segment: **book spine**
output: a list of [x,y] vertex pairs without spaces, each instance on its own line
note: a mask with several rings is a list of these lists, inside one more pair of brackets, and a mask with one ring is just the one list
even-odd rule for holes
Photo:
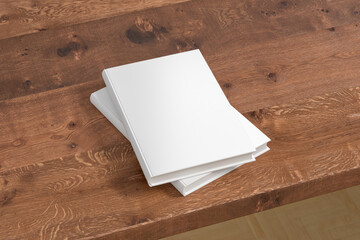
[[108,74],[107,73],[106,69],[102,71],[102,76],[106,84],[108,93],[111,98],[116,109],[127,133],[128,140],[129,140],[132,146],[137,157],[139,163],[142,169],[148,183],[151,188],[153,185],[151,181],[152,174],[151,173],[144,156],[136,139],[136,137],[127,118],[122,106],[120,100],[117,95],[116,90],[113,88],[112,83]]
[[118,116],[113,112],[112,108],[103,102],[104,98],[100,94],[104,93],[99,91],[104,91],[107,93],[106,87],[102,89],[90,95],[90,99],[91,103],[107,118],[107,120],[111,122],[121,133],[124,137],[128,139],[126,131]]

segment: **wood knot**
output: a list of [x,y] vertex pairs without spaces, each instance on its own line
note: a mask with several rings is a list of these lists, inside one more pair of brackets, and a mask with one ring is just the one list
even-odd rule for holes
[[[72,35],[72,37],[76,39],[74,39],[66,44],[66,46],[62,47],[57,49],[57,55],[60,57],[65,57],[67,56],[71,53],[73,53],[76,59],[78,59],[80,55],[88,49],[88,47],[83,40],[76,35]],[[74,37],[75,36],[77,37]]]
[[274,201],[274,202],[276,206],[280,206],[280,200],[279,196],[277,196]]
[[326,30],[333,32],[335,31],[335,27],[331,27]]
[[200,47],[192,40],[187,40],[189,39],[182,40],[179,39],[175,40],[175,45],[178,52],[182,52],[192,50],[197,49]]
[[257,211],[261,211],[275,207],[279,206],[281,205],[281,201],[278,193],[277,192],[275,193],[269,193],[261,195],[258,200],[256,209]]
[[13,146],[18,147],[24,146],[26,143],[26,142],[23,138],[19,138],[14,141],[12,143]]
[[264,117],[264,113],[262,109],[260,109],[256,111],[249,112],[249,116],[254,119],[258,121],[261,121]]
[[276,16],[276,12],[274,11],[261,11],[262,14],[268,17],[272,16]]
[[321,12],[325,13],[329,13],[329,10],[327,9],[320,9]]
[[273,82],[277,82],[277,77],[276,73],[270,72],[267,76],[268,80],[272,80]]
[[284,1],[281,1],[280,4],[282,7],[287,7],[288,6],[288,2]]
[[259,198],[261,204],[263,204],[267,203],[270,199],[269,195],[264,195],[260,196],[260,200]]
[[25,56],[28,55],[28,50],[29,49],[25,48],[23,53],[21,53],[21,56]]
[[168,31],[164,26],[160,26],[147,19],[137,18],[134,25],[129,28],[126,32],[126,37],[132,42],[136,44],[150,43],[156,40],[160,40],[164,38],[165,34],[169,33],[168,32]]
[[23,88],[26,89],[30,89],[32,84],[33,83],[29,80],[25,80],[27,81],[23,82]]
[[9,17],[10,16],[4,15],[0,17],[0,23],[5,23],[9,21]]
[[74,129],[76,125],[76,123],[72,121],[71,120],[68,124],[68,129]]
[[141,224],[146,222],[150,221],[148,218],[142,217],[141,218],[136,216],[133,216],[131,221],[131,225]]
[[41,28],[37,30],[40,32],[44,31],[48,31],[47,30],[46,28]]
[[225,89],[226,87],[227,89],[232,87],[232,84],[230,83],[226,83],[223,85]]
[[136,27],[133,26],[126,31],[126,37],[132,42],[136,44],[139,44],[151,42],[155,40],[155,34],[152,32],[143,32],[139,31]]
[[69,42],[66,46],[62,48],[58,48],[57,51],[57,55],[61,57],[65,57],[66,56],[72,51],[76,51],[80,48],[80,44],[76,42]]

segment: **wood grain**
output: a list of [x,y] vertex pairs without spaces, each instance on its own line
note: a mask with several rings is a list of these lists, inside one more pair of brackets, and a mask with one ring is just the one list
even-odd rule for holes
[[[0,217],[8,221],[0,225],[0,235],[7,239],[24,238],[40,238],[44,239],[93,237],[125,239],[132,238],[158,238],[267,209],[350,186],[360,184],[360,138],[358,134],[360,127],[360,116],[358,112],[360,104],[360,87],[306,99],[288,104],[266,108],[248,113],[245,115],[272,139],[270,145],[271,151],[258,159],[258,161],[240,168],[185,198],[181,196],[170,184],[152,188],[148,187],[129,143],[125,142],[50,160],[38,162],[22,167],[0,171],[0,177],[2,179]],[[107,136],[114,129],[106,128],[97,137]]]
[[65,26],[106,18],[140,10],[162,6],[186,1],[187,0],[126,0],[104,1],[88,0],[72,1],[68,0],[62,1],[55,1],[51,0],[41,1],[30,1],[22,0],[18,1],[2,0],[0,2],[0,39],[3,39],[33,33],[45,31]]
[[[92,92],[104,87],[104,83],[96,82],[89,82],[89,83],[42,93],[34,96],[28,96],[0,102],[0,136],[0,153],[1,157],[0,162],[2,169],[6,169],[23,166],[34,163],[74,154],[96,148],[98,146],[106,146],[124,142],[125,140],[90,103],[89,97]],[[103,131],[111,133],[106,138],[98,137]]]
[[[336,35],[331,31],[325,30],[292,36],[281,41],[276,40],[254,45],[230,52],[226,50],[222,51],[224,55],[209,56],[205,55],[213,69],[229,100],[239,111],[244,112],[276,104],[353,86],[359,85],[360,71],[360,55],[356,48],[360,41],[360,33],[357,26],[352,24],[338,27]],[[3,83],[10,88],[2,89],[7,93],[12,89],[28,94],[22,97],[0,101],[0,107],[4,110],[0,114],[0,131],[4,137],[0,138],[0,153],[5,154],[0,163],[3,168],[9,168],[22,166],[35,162],[42,161],[64,156],[78,152],[90,150],[99,145],[106,146],[120,140],[113,132],[114,128],[106,127],[112,131],[106,140],[101,143],[99,138],[95,137],[106,121],[89,103],[89,96],[93,92],[105,86],[100,76],[101,69],[95,70],[103,63],[94,60],[94,66],[89,67],[84,62],[71,66],[72,70],[66,70],[67,66],[54,61],[48,63],[47,71],[52,71],[56,68],[64,68],[64,74],[54,73],[52,82],[38,72],[28,69],[28,73],[39,75],[40,87],[51,88],[56,83],[59,87],[52,90],[29,95],[26,91],[31,90],[37,91],[36,82],[32,80],[30,86],[20,89],[11,84],[17,81]],[[77,80],[88,73],[92,73],[85,82],[76,84]],[[235,68],[230,70],[227,66],[234,63],[228,59],[235,59],[234,64],[240,64]],[[4,68],[2,77],[10,72]],[[68,82],[70,87],[64,87],[64,81]],[[23,74],[20,70],[15,75]],[[100,65],[95,66],[96,61]]]
[[[360,55],[360,8],[358,1],[302,0],[282,1],[236,0],[148,1],[123,1],[112,2],[77,1],[74,8],[67,1],[55,4],[49,1],[30,3],[19,1],[0,8],[0,45],[0,239],[68,239],[91,238],[118,239],[155,239],[286,204],[332,191],[360,184]],[[89,102],[90,93],[104,87],[100,72],[104,68],[189,50],[199,47],[231,103],[271,138],[270,151],[255,162],[238,169],[185,198],[170,185],[151,188],[147,185],[130,144]],[[8,2],[0,1],[0,7]]]
[[[268,99],[266,106],[270,106],[294,99],[299,99],[337,90],[340,86],[353,87],[359,72],[356,67],[359,58],[355,47],[359,42],[359,33],[356,21],[360,21],[360,16],[353,13],[357,2],[351,0],[342,2],[324,1],[299,1],[291,2],[285,7],[274,1],[260,4],[260,0],[254,2],[250,0],[238,2],[231,0],[219,1],[192,1],[143,11],[48,31],[7,39],[0,41],[0,50],[2,54],[0,64],[0,85],[6,84],[7,88],[0,88],[0,100],[13,98],[90,81],[102,81],[100,74],[104,68],[152,58],[195,48],[200,48],[219,81],[234,104],[241,104],[237,98],[246,93],[250,96],[247,104],[257,102],[259,91],[265,88],[269,89],[263,99]],[[350,73],[345,76],[334,72],[339,67]],[[288,93],[295,88],[300,88],[296,95]],[[277,16],[267,15],[268,11],[275,11]],[[327,29],[335,27],[333,32]],[[265,107],[258,104],[257,108]]]

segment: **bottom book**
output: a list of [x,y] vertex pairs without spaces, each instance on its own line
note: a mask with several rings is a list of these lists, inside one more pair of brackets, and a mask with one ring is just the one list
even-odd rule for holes
[[[172,182],[172,185],[184,196],[185,196],[195,191],[209,183],[221,177],[235,169],[243,164],[237,166],[229,168],[219,170],[208,173],[186,178],[176,181]],[[91,103],[125,136],[127,139],[127,134],[125,129],[121,121],[109,96],[106,87],[91,94],[90,99]],[[234,111],[238,112],[239,121],[240,121],[254,145],[256,150],[253,154],[253,159],[247,162],[251,162],[255,161],[255,158],[268,151],[267,143],[271,140],[234,108],[229,104],[230,111]]]

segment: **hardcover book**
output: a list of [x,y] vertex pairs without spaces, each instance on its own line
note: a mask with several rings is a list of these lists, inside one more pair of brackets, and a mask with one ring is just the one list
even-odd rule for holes
[[103,71],[103,76],[108,92],[134,150],[149,185],[153,186],[171,182],[209,172],[237,166],[248,162],[253,161],[254,146],[238,118],[238,113],[229,110],[229,103],[213,74],[199,50],[194,50],[186,52],[110,68]]
[[[230,172],[243,164],[233,167],[199,175],[192,177],[182,179],[172,182],[173,186],[184,196],[185,196],[193,192],[211,182]],[[91,95],[90,99],[93,104],[127,139],[127,134],[125,129],[116,111],[111,99],[108,95],[106,87],[95,92]],[[256,149],[253,155],[257,157],[269,150],[267,144],[270,140],[267,136],[258,129],[248,120],[235,109],[230,106],[231,110],[237,112],[239,120],[243,126],[247,134],[251,139],[253,144]]]

